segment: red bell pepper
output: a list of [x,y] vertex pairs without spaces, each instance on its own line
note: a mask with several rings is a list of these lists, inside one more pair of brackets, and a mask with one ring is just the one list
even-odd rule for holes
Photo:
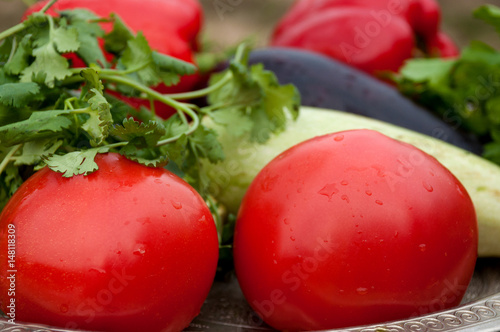
[[434,0],[297,0],[276,26],[271,39],[271,45],[275,46],[301,48],[321,53],[349,64],[373,75],[382,70],[397,71],[405,60],[415,56],[417,47],[421,42],[424,46],[424,53],[431,56],[457,56],[458,49],[447,35],[439,30],[441,17],[440,8]]
[[[147,40],[151,48],[161,53],[169,55],[188,62],[195,63],[194,52],[199,50],[198,38],[203,22],[203,13],[201,5],[197,0],[58,0],[46,13],[56,16],[58,11],[71,9],[82,8],[90,10],[99,17],[108,17],[112,13],[117,14],[133,32],[142,32]],[[163,93],[172,93],[189,91],[199,82],[199,76],[195,74],[182,77],[179,84],[167,87],[163,83],[153,88]],[[149,101],[142,99],[119,96],[133,107],[149,106]],[[158,115],[166,117],[172,114],[172,109],[168,106],[161,103],[155,103],[155,109]],[[25,13],[25,17],[32,13],[41,9],[47,4],[48,0],[43,0],[32,5]],[[73,56],[72,60],[75,67],[86,66],[81,60]],[[112,28],[112,24],[103,22],[102,27],[108,33]]]

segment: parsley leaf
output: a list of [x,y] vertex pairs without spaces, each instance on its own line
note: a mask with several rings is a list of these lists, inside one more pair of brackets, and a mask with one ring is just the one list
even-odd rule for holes
[[[484,157],[500,165],[500,52],[485,43],[477,41],[472,41],[469,46],[463,49],[459,57],[452,59],[413,59],[406,62],[397,79],[398,87],[402,93],[411,97],[424,106],[447,119],[453,119],[453,124],[477,137],[480,141],[484,142]],[[500,33],[500,8],[492,5],[485,5],[478,8],[474,13],[475,17],[482,20],[491,25]]]
[[62,173],[63,177],[71,177],[75,175],[86,175],[93,172],[98,169],[98,165],[94,161],[95,156],[99,153],[105,153],[110,150],[106,147],[99,147],[90,149],[72,152],[62,155],[53,155],[45,158],[45,162],[49,168],[56,172]]
[[7,146],[7,147],[37,139],[54,136],[54,134],[68,128],[73,122],[63,115],[69,114],[69,111],[61,110],[54,110],[50,111],[43,111],[33,112],[29,119],[13,123],[0,127],[0,145]]
[[136,121],[132,118],[128,118],[123,121],[122,125],[114,125],[110,131],[110,135],[114,136],[118,138],[123,141],[140,141],[140,146],[148,147],[152,147],[156,145],[159,140],[165,135],[166,131],[165,127],[161,123],[156,121],[142,122]]
[[23,82],[19,83],[7,83],[0,85],[0,103],[1,103],[7,106],[12,106],[18,108],[26,105],[35,98],[40,91],[40,87],[36,83],[32,82]]

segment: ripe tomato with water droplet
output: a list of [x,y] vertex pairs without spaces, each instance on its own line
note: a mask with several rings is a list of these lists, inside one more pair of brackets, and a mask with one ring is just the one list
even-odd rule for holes
[[[371,130],[354,130],[314,138],[293,147],[264,167],[250,186],[240,208],[235,228],[234,251],[236,273],[243,292],[249,303],[265,322],[277,329],[290,331],[340,328],[406,318],[458,305],[471,279],[477,255],[477,223],[473,205],[464,187],[449,171],[434,158],[412,146],[395,140]],[[266,187],[261,184],[272,177],[273,187]],[[294,230],[292,239],[289,230],[290,226]]]
[[[198,193],[183,180],[164,169],[143,166],[117,154],[111,153],[96,156],[98,170],[86,176],[80,175],[67,178],[47,168],[38,171],[22,185],[2,211],[0,218],[0,301],[2,311],[8,312],[10,279],[8,271],[15,269],[15,285],[16,321],[45,324],[65,328],[104,331],[181,331],[198,314],[212,284],[218,260],[218,237],[214,221],[209,209]],[[15,259],[14,268],[8,266],[9,234],[15,233]]]

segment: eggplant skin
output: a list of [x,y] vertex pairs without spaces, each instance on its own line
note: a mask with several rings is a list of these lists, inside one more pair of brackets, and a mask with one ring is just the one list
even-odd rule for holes
[[265,69],[274,72],[280,84],[294,84],[300,92],[302,105],[337,110],[365,116],[383,121],[439,139],[479,155],[483,152],[482,145],[471,135],[466,134],[429,111],[404,96],[394,87],[358,70],[336,60],[309,51],[287,48],[271,47],[253,50],[249,57],[249,64],[262,63]]

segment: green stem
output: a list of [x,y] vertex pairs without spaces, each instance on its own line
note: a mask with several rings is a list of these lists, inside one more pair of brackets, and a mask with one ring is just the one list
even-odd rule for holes
[[214,91],[215,91],[223,86],[231,80],[233,76],[231,72],[227,72],[222,79],[221,79],[216,83],[214,85],[198,90],[189,92],[170,94],[165,95],[172,99],[181,100],[192,99],[196,98],[203,97]]
[[[27,26],[24,21],[0,33],[0,41],[1,41],[27,28]],[[51,6],[55,4],[58,0],[50,0],[40,11],[41,13],[45,13]]]
[[26,24],[23,22],[24,23],[20,23],[0,33],[0,41],[1,41],[21,31],[26,28]]
[[18,144],[18,145],[13,146],[9,152],[7,154],[0,164],[0,174],[4,171],[6,167],[11,160],[14,154],[21,148],[22,144]]
[[59,0],[52,0],[48,2],[40,11],[42,13],[44,13],[58,1]]
[[[192,99],[194,98],[203,97],[214,91],[218,90],[232,79],[232,72],[227,72],[222,79],[213,85],[199,90],[189,92],[172,94],[165,95],[173,99],[180,100]],[[237,49],[235,56],[233,61],[239,63],[243,61],[243,57],[245,53],[246,48],[247,48],[246,44],[241,44]]]
[[104,80],[129,86],[163,103],[172,107],[176,110],[183,121],[187,124],[187,120],[184,114],[187,114],[192,120],[188,130],[184,133],[172,137],[158,142],[157,146],[165,145],[177,141],[183,135],[190,135],[200,126],[200,120],[198,114],[183,103],[177,101],[152,89],[127,78],[113,75],[109,75],[101,73],[100,77]]

